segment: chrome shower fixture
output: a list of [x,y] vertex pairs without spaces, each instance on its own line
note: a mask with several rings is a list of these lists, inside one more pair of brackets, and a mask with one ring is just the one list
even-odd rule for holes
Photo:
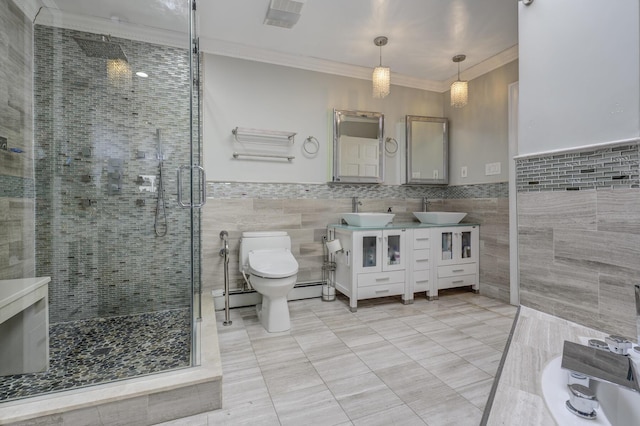
[[94,57],[112,60],[121,60],[128,62],[126,55],[119,44],[111,41],[111,37],[108,35],[102,35],[100,40],[95,40],[77,37],[73,37],[85,54],[90,57]]

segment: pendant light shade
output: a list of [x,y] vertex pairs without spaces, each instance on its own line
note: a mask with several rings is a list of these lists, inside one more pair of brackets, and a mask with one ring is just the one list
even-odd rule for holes
[[386,45],[388,41],[388,37],[381,36],[374,39],[374,44],[380,47],[380,65],[374,68],[372,77],[373,89],[372,93],[374,98],[385,98],[390,92],[390,68],[382,66],[382,58],[381,54],[382,46]]
[[468,81],[460,81],[460,62],[466,59],[466,55],[457,55],[453,57],[453,62],[458,63],[458,79],[452,83],[450,91],[451,93],[451,106],[455,108],[461,108],[467,105],[468,101]]
[[387,96],[390,92],[390,68],[388,67],[379,66],[374,68],[372,79],[373,81],[373,98],[383,98]]

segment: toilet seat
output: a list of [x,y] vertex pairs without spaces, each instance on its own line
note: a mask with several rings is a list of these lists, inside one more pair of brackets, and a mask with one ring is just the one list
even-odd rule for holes
[[253,250],[249,252],[248,266],[251,274],[261,277],[275,279],[288,277],[294,275],[298,272],[298,264],[296,260],[288,249],[265,249],[263,250]]

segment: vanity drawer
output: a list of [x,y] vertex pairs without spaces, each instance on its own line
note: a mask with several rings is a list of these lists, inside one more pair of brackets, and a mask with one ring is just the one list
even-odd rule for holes
[[446,266],[440,266],[437,273],[438,278],[455,277],[453,276],[476,274],[476,263],[467,263],[465,264],[454,265]]
[[431,229],[414,229],[413,240],[413,249],[415,250],[426,249],[430,248],[431,244],[430,242],[431,238]]
[[413,253],[413,270],[415,271],[428,270],[430,267],[430,250],[415,250]]
[[429,289],[430,275],[430,270],[423,270],[419,271],[415,271],[413,276],[414,280],[414,292],[422,291],[426,291]]
[[444,278],[440,278],[437,280],[437,284],[438,289],[444,289],[465,286],[469,286],[477,284],[476,275],[472,274],[473,275],[464,275]]
[[390,296],[395,295],[403,295],[405,290],[404,287],[404,283],[393,283],[391,284],[386,284],[363,287],[359,287],[357,291],[358,295],[358,299],[366,299],[382,297]]
[[385,284],[400,283],[404,286],[405,277],[405,273],[402,269],[402,271],[394,271],[378,273],[358,274],[357,280],[357,284],[359,288],[364,287],[381,285]]

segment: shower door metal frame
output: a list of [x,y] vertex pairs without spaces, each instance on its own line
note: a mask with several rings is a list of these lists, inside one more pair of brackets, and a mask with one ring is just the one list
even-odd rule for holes
[[[200,209],[206,202],[206,177],[204,169],[201,165],[202,156],[201,137],[201,118],[200,97],[201,93],[200,78],[200,61],[199,40],[197,30],[197,9],[196,0],[189,0],[189,66],[190,88],[190,165],[183,165],[178,170],[178,202],[181,208],[190,208],[191,232],[191,292],[192,326],[191,365],[195,366],[200,364],[201,354],[201,348],[202,294],[201,278],[202,274],[201,261],[201,244]],[[189,169],[190,191],[190,200],[187,204],[182,200],[181,185],[181,171]],[[200,200],[195,204],[197,194]],[[200,185],[199,191],[195,185]],[[196,174],[198,178],[196,184]]]

